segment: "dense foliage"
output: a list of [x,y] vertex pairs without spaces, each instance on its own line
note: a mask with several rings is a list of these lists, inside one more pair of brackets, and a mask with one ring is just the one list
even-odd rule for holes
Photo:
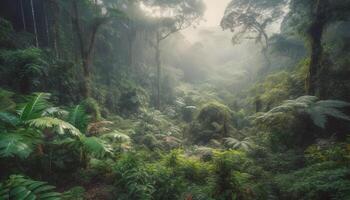
[[[231,0],[222,16],[220,27],[233,33],[206,29],[199,31],[198,42],[189,42],[182,31],[203,24],[207,0],[2,0],[0,7],[0,199],[105,200],[260,200],[271,199],[294,200],[350,200],[350,93],[349,70],[350,0]],[[233,43],[227,48],[230,36]]]

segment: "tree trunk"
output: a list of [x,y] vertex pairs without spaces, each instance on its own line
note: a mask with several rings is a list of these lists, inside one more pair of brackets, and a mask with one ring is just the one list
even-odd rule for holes
[[53,38],[52,37],[53,46],[55,53],[56,58],[57,60],[60,56],[59,55],[59,46],[58,48],[59,41],[59,16],[60,8],[57,2],[57,0],[51,0],[51,10],[53,13],[53,22],[52,26]]
[[320,82],[319,78],[320,74],[320,70],[322,66],[321,62],[322,60],[323,49],[322,44],[322,38],[324,29],[327,21],[326,17],[327,17],[325,10],[327,8],[328,4],[327,0],[318,0],[316,7],[315,14],[312,22],[308,30],[308,32],[310,43],[310,52],[311,50],[309,69],[308,76],[306,84],[307,94],[312,95],[319,96],[320,92],[322,93],[323,88],[320,88]]
[[91,95],[91,76],[90,69],[92,64],[92,60],[90,59],[88,55],[87,55],[82,58],[83,59],[82,63],[83,67],[83,80],[82,91],[82,95],[85,99],[90,97]]
[[132,21],[129,18],[128,23],[128,37],[127,35],[128,39],[128,64],[129,74],[132,70],[133,66],[133,49],[134,37],[134,33]]
[[20,0],[21,15],[22,16],[23,30],[26,31],[27,31],[25,17],[23,4],[23,0]]
[[[95,21],[92,27],[91,28],[91,33],[89,34],[83,33],[83,32],[79,16],[78,6],[76,1],[73,1],[73,13],[74,15],[73,20],[76,30],[81,54],[83,73],[82,90],[82,94],[84,98],[88,98],[91,97],[91,70],[93,62],[94,48],[96,39],[96,35],[99,28],[103,23],[103,21]],[[89,35],[88,41],[84,41],[83,35]]]
[[39,47],[38,37],[37,28],[35,13],[35,9],[33,4],[33,0],[30,0],[32,15],[33,24],[35,39],[36,47]]
[[161,43],[160,35],[159,31],[157,31],[156,40],[156,45],[155,47],[156,55],[155,59],[156,58],[157,76],[157,93],[156,106],[158,110],[160,110],[161,104],[160,95],[161,97],[161,68],[160,51],[160,41]]
[[262,30],[262,34],[264,38],[265,42],[265,44],[263,43],[262,53],[265,60],[265,65],[262,69],[261,75],[262,74],[263,74],[267,73],[271,66],[271,61],[269,55],[269,38],[267,34],[263,31]]
[[45,25],[46,31],[45,29],[46,34],[47,44],[48,48],[50,45],[50,34],[49,27],[48,18],[48,14],[47,9],[48,11],[48,7],[45,1],[43,6],[44,12],[43,10],[45,17]]

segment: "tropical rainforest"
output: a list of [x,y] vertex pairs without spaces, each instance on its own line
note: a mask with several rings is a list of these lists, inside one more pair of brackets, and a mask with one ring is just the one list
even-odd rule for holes
[[0,0],[0,200],[350,200],[350,0]]

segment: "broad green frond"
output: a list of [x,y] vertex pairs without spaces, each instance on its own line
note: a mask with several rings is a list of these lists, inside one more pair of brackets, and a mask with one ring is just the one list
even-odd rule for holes
[[19,113],[20,115],[20,119],[24,121],[33,119],[37,118],[41,116],[44,110],[48,108],[50,104],[49,105],[48,99],[50,98],[50,94],[48,93],[36,93],[24,106],[20,111]]
[[350,106],[350,103],[342,101],[336,100],[322,100],[317,102],[316,101],[315,105],[323,107],[337,108],[341,108],[345,107]]
[[318,99],[318,97],[314,96],[302,96],[298,98],[294,101],[302,103],[309,104],[316,102]]
[[0,185],[0,199],[11,199],[42,200],[60,200],[61,198],[61,194],[57,192],[54,191],[55,187],[47,184],[46,182],[37,181],[25,178],[24,176],[18,175],[12,175],[4,184]]
[[26,158],[30,155],[33,150],[33,147],[37,140],[37,138],[34,134],[29,132],[26,130],[19,130],[19,131],[11,133],[0,133],[0,157],[12,157],[16,156],[22,159]]
[[69,123],[57,118],[47,117],[41,117],[36,119],[30,120],[28,122],[30,126],[41,129],[50,128],[48,129],[53,129],[59,133],[59,134],[63,134],[67,132],[64,131],[66,131],[73,135],[77,136],[81,135],[81,132],[75,127]]
[[80,138],[80,140],[83,146],[84,150],[90,154],[91,154],[98,157],[102,157],[113,152],[111,146],[101,139],[94,137],[86,137],[82,135]]
[[250,150],[252,148],[252,144],[250,140],[250,138],[248,138],[248,137],[243,140],[241,140],[241,141],[231,137],[230,138],[226,138],[224,139],[225,141],[225,145],[229,147],[231,149],[233,149],[238,150],[236,149]]
[[88,121],[87,115],[83,106],[82,105],[78,105],[69,111],[69,112],[67,121],[77,128],[82,132],[85,132],[87,127]]
[[17,126],[18,125],[20,121],[18,117],[16,115],[6,112],[0,112],[0,123],[1,123],[5,125],[9,125],[13,127]]
[[11,110],[16,107],[14,106],[16,105],[14,101],[12,99],[13,93],[6,90],[4,90],[0,88],[0,111],[7,111]]
[[346,120],[350,121],[350,117],[345,114],[338,109],[349,105],[348,103],[340,101],[327,100],[327,101],[318,102],[310,106],[306,111],[310,116],[313,121],[318,127],[325,128],[325,125],[327,121],[327,117],[330,116],[339,119]]
[[310,117],[316,126],[324,128],[327,122],[327,117],[333,117],[339,119],[346,120],[350,121],[350,117],[345,114],[338,109],[345,107],[350,106],[350,103],[342,101],[336,100],[321,100],[317,102],[318,98],[313,96],[303,96],[294,100],[290,100],[286,101],[281,105],[273,109],[259,117],[259,119],[271,117],[274,113],[283,112],[294,111],[307,113]]

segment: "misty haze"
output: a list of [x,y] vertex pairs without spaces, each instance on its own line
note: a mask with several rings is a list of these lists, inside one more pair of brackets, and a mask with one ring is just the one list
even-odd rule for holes
[[350,200],[350,0],[0,0],[0,200]]

